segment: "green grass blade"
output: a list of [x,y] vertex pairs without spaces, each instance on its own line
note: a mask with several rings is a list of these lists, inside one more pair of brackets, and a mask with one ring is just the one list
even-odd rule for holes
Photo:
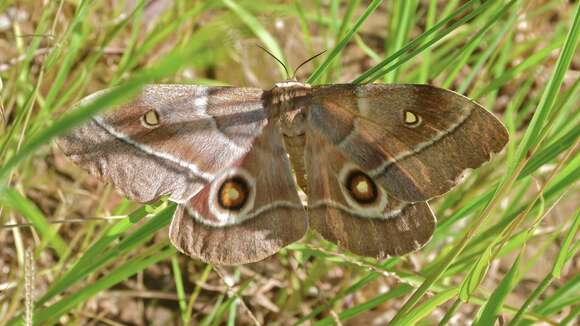
[[[79,304],[107,289],[123,281],[148,267],[168,258],[175,255],[176,251],[174,247],[170,247],[161,251],[157,251],[150,256],[145,258],[132,259],[115,269],[111,271],[104,276],[93,283],[77,291],[54,304],[42,309],[35,313],[34,320],[34,324],[41,324],[50,321],[56,321],[60,316],[74,308]],[[15,326],[15,323],[10,324]]]
[[[392,62],[406,54],[407,54],[406,58],[410,58],[438,41],[455,29],[487,8],[489,4],[482,5],[455,23],[427,41],[429,37],[453,19],[464,13],[468,8],[479,2],[476,0],[471,0],[443,19],[436,24],[430,29],[423,33],[398,51],[370,69],[366,71],[354,80],[351,82],[355,84],[371,82],[378,79],[386,73],[403,63],[403,59],[398,60],[393,66],[383,69]],[[420,47],[421,45],[421,50],[417,51],[416,49]],[[487,2],[491,3],[492,1]]]
[[421,320],[432,315],[434,310],[448,301],[457,296],[458,292],[455,288],[438,293],[429,299],[424,303],[420,306],[415,309],[400,321],[400,325],[415,325]]
[[553,74],[547,86],[539,106],[532,119],[533,124],[531,124],[518,148],[518,153],[503,181],[498,189],[482,211],[469,231],[451,251],[446,256],[442,264],[438,265],[438,270],[434,273],[428,276],[424,283],[418,288],[399,311],[392,322],[397,322],[411,310],[424,295],[427,291],[442,275],[459,254],[461,253],[477,228],[483,223],[490,212],[499,202],[499,196],[504,192],[511,187],[517,176],[523,167],[522,161],[525,164],[525,157],[521,154],[526,154],[531,146],[530,139],[536,139],[540,135],[541,123],[545,122],[543,119],[548,116],[554,102],[554,98],[562,84],[564,72],[568,69],[571,59],[577,44],[578,33],[577,33],[580,23],[578,5],[577,7],[573,22]]
[[[407,38],[411,27],[413,18],[416,10],[417,4],[416,0],[399,0],[395,2],[395,6],[400,9],[401,13],[398,20],[393,20],[393,27],[395,35],[394,42],[388,47],[394,50],[390,52],[395,52],[401,49]],[[398,68],[385,75],[384,79],[385,83],[395,83],[398,79],[400,69]]]
[[482,309],[481,315],[474,325],[476,326],[493,325],[508,294],[511,292],[518,282],[520,277],[520,273],[519,268],[521,255],[518,256],[511,267],[487,301],[485,305]]
[[580,210],[577,210],[574,218],[573,223],[562,245],[552,272],[552,273],[555,278],[560,278],[564,264],[571,258],[575,255],[577,248],[573,249],[572,245],[575,240],[579,230],[580,226]]
[[356,32],[362,25],[378,7],[383,0],[373,0],[369,5],[361,16],[357,20],[352,27],[344,37],[330,52],[326,57],[322,64],[316,68],[316,69],[309,77],[306,82],[310,84],[314,84],[321,76],[326,70],[338,55],[350,41],[353,36]]
[[56,252],[61,257],[65,255],[68,250],[68,247],[66,243],[58,234],[58,230],[49,224],[46,217],[35,204],[16,191],[11,189],[0,190],[0,203],[14,209],[24,216],[28,222],[30,222],[34,228],[39,234],[43,240],[47,242]]
[[534,312],[545,315],[556,313],[568,306],[580,304],[580,296],[577,295],[580,293],[580,275],[575,275],[573,278],[566,282],[553,293],[539,304],[534,307]]
[[176,289],[179,302],[179,308],[181,312],[182,320],[185,326],[188,320],[187,313],[187,301],[185,297],[185,293],[182,275],[177,256],[172,256],[171,261],[172,269],[175,282]]
[[144,216],[145,210],[144,208],[139,209],[130,215],[129,219],[123,220],[114,226],[84,254],[72,268],[58,280],[54,284],[38,301],[38,305],[43,304],[55,296],[69,288],[76,283],[89,274],[93,273],[102,268],[119,256],[127,252],[144,243],[149,239],[159,230],[169,224],[172,216],[175,209],[175,205],[171,205],[154,216],[137,230],[110,249],[106,250],[106,246],[119,238],[128,227]]
[[572,23],[564,45],[561,51],[556,64],[555,70],[548,83],[543,94],[537,109],[533,116],[519,145],[510,170],[515,170],[515,166],[521,162],[529,152],[540,140],[544,134],[543,129],[553,107],[562,84],[566,72],[574,56],[578,42],[578,38],[580,34],[580,6],[577,5]]
[[[418,80],[420,84],[424,84],[428,82],[431,62],[431,49],[427,48],[422,54],[423,58],[421,65],[420,75]],[[428,11],[426,21],[426,29],[431,30],[435,21],[437,9],[437,0],[429,0]]]
[[[281,48],[276,40],[266,29],[258,20],[254,15],[235,2],[231,0],[222,0],[225,5],[237,15],[260,40],[265,46],[275,57],[279,59],[287,65],[287,61]],[[283,67],[280,67],[281,72],[283,75],[287,75]]]
[[[395,298],[403,296],[412,291],[413,288],[409,285],[405,284],[401,284],[384,294],[378,296],[362,304],[356,306],[352,308],[347,309],[342,312],[338,314],[339,320],[346,320],[367,311],[369,311],[379,305]],[[312,326],[322,326],[333,325],[336,323],[332,317],[327,317],[323,319],[312,324]]]
[[[69,113],[55,123],[45,129],[23,146],[20,151],[10,158],[6,164],[0,168],[0,181],[4,180],[8,173],[22,161],[44,144],[56,137],[66,132],[75,126],[87,120],[99,112],[120,103],[139,90],[143,85],[147,83],[175,73],[187,63],[193,64],[192,57],[201,62],[213,54],[208,54],[202,46],[199,40],[196,42],[192,42],[190,47],[182,48],[175,50],[166,56],[156,65],[139,73],[136,77],[117,87],[110,89],[107,93]],[[208,41],[216,32],[209,26],[204,33],[199,33],[199,39]]]

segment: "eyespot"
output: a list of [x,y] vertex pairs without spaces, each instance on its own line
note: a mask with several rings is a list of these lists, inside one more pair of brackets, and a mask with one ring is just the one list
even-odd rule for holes
[[250,193],[249,186],[245,179],[239,176],[236,176],[225,179],[221,185],[218,191],[218,203],[221,208],[227,210],[239,210],[243,208],[247,201],[249,197]]
[[377,187],[373,180],[369,176],[363,172],[359,170],[351,170],[347,177],[345,186],[351,197],[360,204],[370,204],[374,203],[377,199],[378,195]]
[[158,126],[160,123],[159,114],[154,110],[148,110],[142,117],[142,123],[145,127],[149,128],[153,128]]
[[247,213],[253,209],[256,195],[256,180],[247,170],[237,167],[229,170],[216,178],[211,184],[208,200],[208,207],[211,213],[218,219],[220,224],[227,225],[236,224],[245,220]]
[[403,120],[406,126],[407,125],[409,127],[414,127],[418,126],[421,122],[421,118],[415,113],[411,111],[407,110],[406,110],[404,111],[403,112]]
[[368,216],[381,216],[388,202],[386,193],[370,176],[357,166],[351,163],[347,163],[341,170],[338,177],[341,192],[348,205],[357,210],[363,215]]

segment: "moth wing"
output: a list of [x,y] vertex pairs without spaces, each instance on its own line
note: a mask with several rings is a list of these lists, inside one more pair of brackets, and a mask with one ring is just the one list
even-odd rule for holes
[[367,171],[390,195],[407,202],[425,201],[445,193],[458,183],[458,179],[466,169],[478,167],[490,159],[492,153],[500,152],[508,140],[508,133],[501,123],[490,113],[476,103],[454,92],[426,85],[336,85],[316,87],[308,99],[308,122],[310,127],[319,131],[349,159]]
[[236,265],[258,261],[272,255],[285,246],[300,239],[306,232],[308,225],[303,205],[298,196],[296,185],[291,174],[290,164],[282,142],[282,138],[275,125],[268,125],[256,139],[250,152],[236,162],[186,203],[179,207],[170,226],[170,240],[183,253],[210,263],[225,265]]
[[306,135],[305,161],[308,180],[308,212],[310,225],[326,239],[356,254],[381,259],[391,256],[400,256],[418,249],[430,240],[436,224],[436,220],[430,208],[426,202],[409,203],[400,201],[393,197],[354,163],[348,160],[327,138],[316,131],[309,130]]
[[[266,115],[262,102],[262,90],[248,88],[211,87],[188,85],[148,85],[130,102],[112,109],[82,125],[58,140],[59,146],[68,157],[91,173],[114,184],[118,190],[131,199],[142,202],[148,202],[168,193],[175,202],[184,202],[218,175],[220,171],[250,151],[253,140],[261,133],[266,121]],[[107,90],[86,97],[81,103],[92,100]]]

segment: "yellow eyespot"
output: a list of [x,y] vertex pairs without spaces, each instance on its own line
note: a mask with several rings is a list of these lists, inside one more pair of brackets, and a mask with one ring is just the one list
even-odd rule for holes
[[142,118],[143,123],[148,127],[154,127],[158,126],[160,122],[158,113],[154,110],[150,110],[145,113]]
[[404,111],[404,123],[410,126],[415,126],[419,124],[420,123],[420,119],[418,115],[410,111]]

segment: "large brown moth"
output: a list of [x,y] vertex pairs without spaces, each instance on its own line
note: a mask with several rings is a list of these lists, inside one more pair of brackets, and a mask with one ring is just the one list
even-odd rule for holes
[[[445,193],[455,186],[465,169],[477,168],[502,149],[509,139],[506,129],[493,115],[474,102],[454,92],[426,85],[341,84],[313,86],[291,80],[277,84],[269,91],[254,88],[212,87],[189,85],[149,85],[133,100],[91,120],[60,139],[59,144],[66,155],[93,174],[114,184],[118,190],[129,198],[141,202],[148,202],[165,195],[178,204],[169,232],[172,243],[184,254],[215,264],[242,264],[262,260],[303,237],[309,225],[325,238],[356,254],[382,259],[390,255],[402,255],[418,249],[430,239],[437,222],[426,201]],[[303,205],[297,191],[298,185],[308,194],[307,204]]]

